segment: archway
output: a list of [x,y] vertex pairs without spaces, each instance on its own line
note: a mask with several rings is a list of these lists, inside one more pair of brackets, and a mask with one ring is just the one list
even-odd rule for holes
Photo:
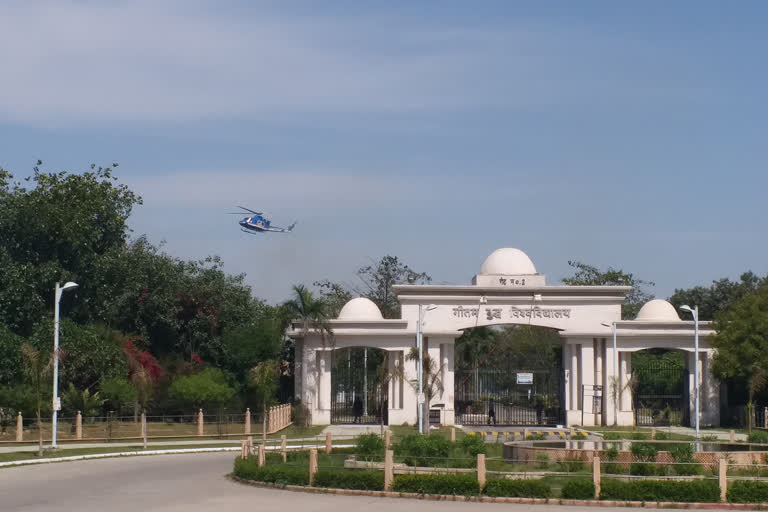
[[388,364],[386,351],[370,347],[351,347],[333,350],[332,355],[331,388],[331,410],[330,419],[332,424],[387,424],[387,385],[385,373]]
[[456,341],[456,370],[454,384],[454,403],[457,423],[464,425],[554,425],[563,423],[562,343],[556,330],[526,325],[508,325],[496,327],[482,327],[468,330]]
[[650,426],[689,425],[689,372],[686,366],[685,353],[677,350],[655,349],[646,349],[632,353],[632,378],[630,382],[632,389],[632,401],[636,426]]

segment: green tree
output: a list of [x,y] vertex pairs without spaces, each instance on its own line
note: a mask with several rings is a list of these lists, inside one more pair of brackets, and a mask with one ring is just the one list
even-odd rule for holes
[[399,284],[427,284],[431,282],[431,278],[427,273],[415,271],[395,256],[386,255],[372,264],[358,269],[356,275],[360,284],[356,286],[347,286],[327,280],[320,281],[313,283],[319,287],[323,297],[330,306],[329,314],[333,318],[337,317],[340,310],[347,301],[356,296],[366,297],[375,303],[379,308],[384,318],[399,318],[401,313],[399,302],[392,286]]
[[102,381],[99,387],[101,396],[104,400],[104,404],[111,410],[116,411],[120,416],[131,409],[138,399],[136,388],[127,379],[119,377],[113,377]]
[[[708,340],[716,350],[713,362],[713,371],[722,379],[743,377],[747,382],[748,406],[750,413],[754,403],[754,396],[765,387],[768,368],[768,283],[757,291],[746,295],[735,303],[729,310],[715,317],[714,326],[717,333]],[[749,413],[748,430],[752,428],[752,414]]]
[[[443,366],[436,361],[425,352],[422,357],[422,391],[425,397],[425,402],[421,405],[422,409],[422,432],[429,433],[429,408],[433,398],[440,396],[443,392],[444,388],[442,376],[443,372]],[[417,347],[412,347],[406,357],[406,360],[415,362],[418,369],[419,351]],[[418,393],[418,380],[408,381],[414,391]]]
[[14,386],[21,383],[23,376],[22,368],[21,347],[25,338],[19,337],[0,323],[0,386]]
[[74,416],[79,410],[83,416],[96,416],[104,402],[99,392],[91,393],[89,389],[81,390],[77,389],[71,382],[68,387],[61,395],[62,405],[62,411],[65,416]]
[[269,405],[274,401],[277,388],[279,383],[280,367],[279,361],[272,360],[270,361],[263,361],[254,366],[249,373],[249,383],[256,397],[258,403],[262,404],[262,411],[263,429],[262,431],[263,441],[266,442],[267,428],[267,413]]
[[676,289],[673,295],[668,300],[677,308],[683,305],[698,306],[699,310],[699,316],[701,320],[713,320],[715,316],[728,310],[737,302],[748,294],[756,292],[760,287],[768,282],[768,276],[761,278],[749,270],[742,274],[737,282],[726,278],[713,281],[710,287],[698,286],[687,289]]
[[572,286],[603,286],[607,285],[622,286],[631,286],[632,290],[628,293],[622,308],[622,319],[634,319],[642,305],[654,298],[645,288],[656,285],[652,282],[638,279],[631,273],[627,273],[621,270],[610,267],[606,271],[601,271],[596,267],[576,261],[568,261],[569,266],[576,270],[572,276],[562,279],[564,284]]
[[226,369],[232,373],[238,381],[245,382],[250,370],[260,362],[280,358],[283,351],[283,332],[279,319],[274,315],[264,315],[250,323],[240,325],[226,332],[222,338],[222,347],[224,354],[223,362]]
[[43,447],[43,437],[41,421],[41,414],[43,407],[43,401],[48,377],[52,368],[53,356],[50,354],[39,350],[30,344],[24,343],[21,348],[24,365],[24,373],[33,391],[35,398],[35,405],[36,421],[39,441],[38,448],[38,455],[42,457]]
[[282,304],[283,312],[283,318],[288,321],[294,320],[300,322],[301,330],[306,334],[311,329],[317,329],[325,341],[327,338],[333,339],[333,331],[329,323],[329,317],[325,301],[319,298],[316,298],[312,292],[302,285],[294,285],[292,289],[295,296]]
[[178,377],[173,381],[169,389],[169,395],[185,406],[194,408],[215,407],[221,408],[229,402],[235,394],[235,390],[228,384],[222,371],[215,368],[207,368],[196,375]]

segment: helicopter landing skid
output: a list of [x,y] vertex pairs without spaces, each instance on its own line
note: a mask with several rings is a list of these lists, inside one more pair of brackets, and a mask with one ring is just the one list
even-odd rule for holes
[[249,234],[253,235],[257,235],[259,234],[258,232],[254,232],[243,228],[241,228],[241,232],[242,231]]

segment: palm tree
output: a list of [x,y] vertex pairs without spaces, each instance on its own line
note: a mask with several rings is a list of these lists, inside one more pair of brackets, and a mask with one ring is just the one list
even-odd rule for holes
[[[429,407],[433,398],[442,394],[444,390],[444,386],[442,377],[444,368],[426,353],[422,357],[422,390],[425,396],[425,401],[422,406],[423,410],[422,415],[422,432],[428,432],[429,420]],[[406,358],[409,361],[415,361],[418,366],[419,355],[418,347],[412,347]],[[418,380],[408,381],[415,391],[418,392]]]
[[321,336],[324,344],[326,339],[333,339],[333,332],[329,322],[328,309],[324,300],[317,298],[303,285],[294,285],[292,288],[294,294],[293,298],[283,303],[282,307],[283,311],[284,320],[286,324],[294,320],[300,321],[302,333],[306,335],[312,328],[317,329]]
[[26,343],[21,346],[22,357],[24,364],[24,374],[31,384],[35,393],[36,401],[36,411],[37,427],[39,438],[38,455],[42,457],[43,449],[43,434],[41,426],[41,414],[43,394],[43,388],[46,382],[46,378],[51,371],[53,360],[53,355],[43,353],[31,345]]

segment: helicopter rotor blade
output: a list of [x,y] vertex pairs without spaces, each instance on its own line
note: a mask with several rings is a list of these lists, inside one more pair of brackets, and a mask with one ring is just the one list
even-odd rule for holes
[[247,208],[237,205],[237,207],[249,212],[250,212],[256,215],[261,215],[264,213],[262,212],[257,212],[248,208]]

